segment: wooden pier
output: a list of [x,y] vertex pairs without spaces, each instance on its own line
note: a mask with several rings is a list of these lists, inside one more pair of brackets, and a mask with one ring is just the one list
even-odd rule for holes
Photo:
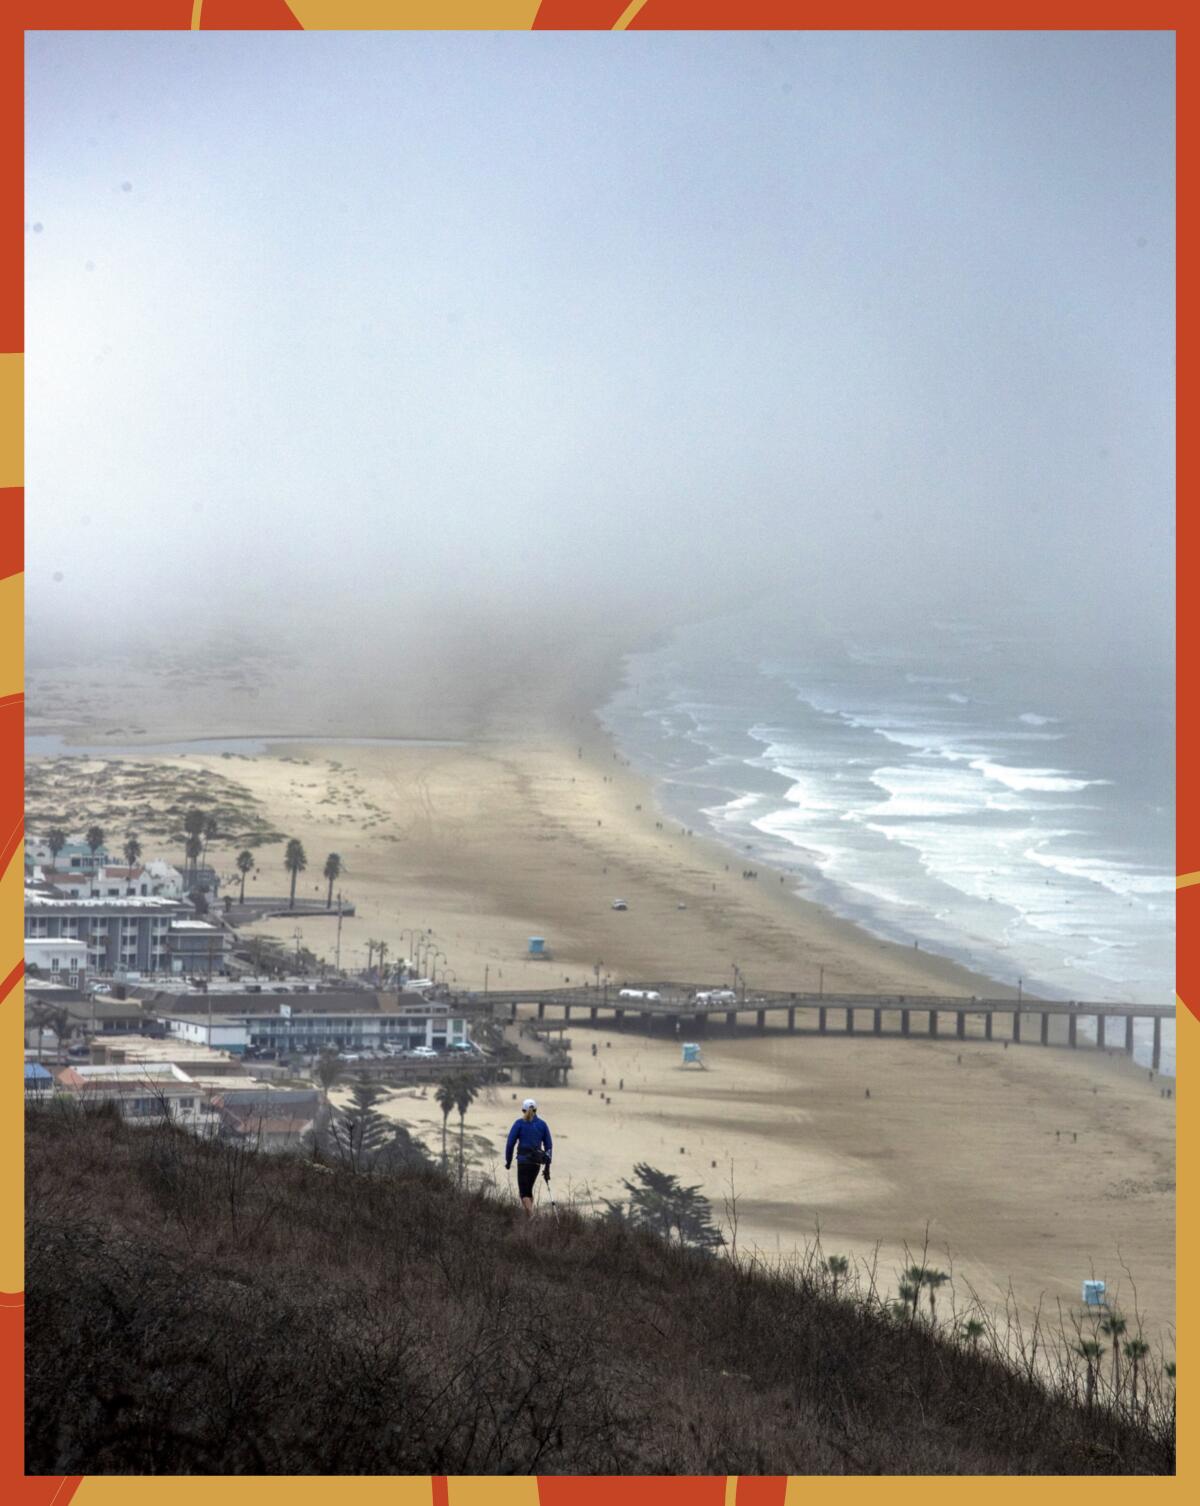
[[[769,1023],[789,1033],[920,1036],[966,1038],[969,1018],[982,1021],[982,1038],[1079,1047],[1079,1020],[1094,1020],[1097,1050],[1119,1046],[1132,1057],[1136,1019],[1152,1024],[1152,1070],[1159,1070],[1162,1052],[1162,1023],[1175,1017],[1174,1005],[1041,1000],[1033,997],[982,998],[961,996],[744,992],[734,1001],[698,1001],[694,991],[667,984],[645,986],[662,995],[657,1000],[620,998],[615,990],[586,986],[575,989],[505,991],[472,995],[471,1003],[485,1006],[492,1017],[516,1019],[519,1006],[535,1006],[537,1019],[547,1021],[552,1010],[562,1022],[640,1028],[652,1034],[661,1021],[687,1028],[688,1034],[705,1035],[714,1022],[734,1031],[749,1015],[756,1030],[765,1031]],[[1065,1021],[1065,1041],[1050,1041],[1054,1021]]]

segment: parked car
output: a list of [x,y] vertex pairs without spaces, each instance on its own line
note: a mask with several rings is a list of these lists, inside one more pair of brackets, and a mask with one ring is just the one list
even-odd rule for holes
[[438,1053],[435,1049],[427,1046],[419,1046],[411,1049],[408,1053],[410,1057],[425,1059],[437,1057]]
[[107,983],[97,982],[89,985],[91,992],[97,994],[107,994],[111,992],[111,987]]

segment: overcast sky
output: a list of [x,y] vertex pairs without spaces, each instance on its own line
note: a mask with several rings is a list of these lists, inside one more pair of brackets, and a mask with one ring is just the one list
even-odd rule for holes
[[58,34],[30,34],[27,45],[28,585],[31,612],[85,602],[83,578],[142,596],[138,578],[191,582],[178,599],[223,604],[399,585],[506,600],[542,587],[662,599],[667,615],[717,591],[793,590],[825,599],[920,603],[965,585],[984,609],[1054,592],[1070,629],[1113,618],[1162,648],[1171,607],[1173,453],[1173,41],[1167,34]]

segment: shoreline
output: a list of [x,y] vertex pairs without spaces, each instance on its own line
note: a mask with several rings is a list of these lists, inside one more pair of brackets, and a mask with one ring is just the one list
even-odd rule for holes
[[[460,749],[513,762],[520,759],[528,739],[520,730],[527,722],[524,711],[506,712],[501,695],[493,694],[484,726],[465,736],[342,728],[337,733],[259,732],[249,719],[228,718],[231,731],[217,734],[169,718],[144,740],[147,749],[167,743],[193,743],[199,745],[182,754],[145,751],[113,740],[113,753],[106,752],[108,736],[126,729],[101,732],[96,721],[64,720],[53,728],[54,735],[86,739],[87,755],[60,752],[33,756],[36,760],[78,757],[137,759],[168,764],[177,757],[194,764],[270,761],[269,746],[289,746],[293,754],[360,751]],[[536,738],[543,749],[557,741],[563,755],[572,743],[605,771],[604,779],[627,797],[626,822],[632,813],[654,821],[663,838],[685,832],[689,852],[703,858],[711,873],[732,874],[741,855],[734,843],[713,831],[682,828],[663,806],[661,788],[652,771],[636,766],[604,719],[604,708],[620,688],[629,656],[652,645],[661,635],[654,632],[636,643],[612,643],[587,666],[591,674],[554,683],[535,713]],[[1017,988],[918,937],[911,948],[873,928],[865,918],[843,915],[826,901],[803,893],[817,882],[802,865],[785,866],[775,857],[755,856],[757,879],[748,880],[784,924],[791,906],[807,933],[823,933],[806,970],[828,978],[831,993],[838,977],[839,951],[883,953],[898,991],[985,993],[994,997],[1016,997]],[[207,753],[203,744],[222,741],[263,743],[262,753]],[[765,987],[809,988],[813,980],[794,976],[783,979],[775,966],[769,968],[773,982],[751,978]],[[716,985],[729,974],[733,958],[719,975],[681,977],[678,981]],[[652,967],[645,977],[661,980],[662,974]],[[1047,991],[1046,999],[1058,999],[1058,991]],[[1031,1001],[1043,996],[1024,991]]]
[[[759,880],[742,880],[736,855],[708,835],[689,836],[657,808],[656,788],[617,749],[595,710],[616,678],[624,645],[586,659],[490,662],[436,703],[368,714],[352,686],[337,728],[375,736],[400,724],[470,734],[459,746],[294,743],[272,756],[146,756],[155,783],[185,801],[202,782],[232,809],[250,812],[281,839],[258,849],[246,896],[287,894],[282,839],[299,837],[309,857],[296,894],[325,899],[324,856],[337,851],[346,865],[340,886],[358,909],[342,926],[341,966],[362,966],[368,941],[386,940],[391,958],[409,954],[417,931],[439,948],[438,970],[454,987],[505,990],[572,982],[665,980],[723,985],[737,964],[749,987],[808,990],[823,976],[828,992],[1016,993],[939,956],[880,940],[803,896],[761,864]],[[1004,1047],[1002,1040],[795,1035],[710,1037],[708,1072],[682,1072],[676,1042],[574,1027],[572,1086],[542,1094],[579,1177],[611,1197],[642,1158],[707,1187],[719,1212],[723,1166],[757,1162],[744,1239],[784,1253],[820,1227],[826,1251],[864,1252],[882,1239],[890,1258],[931,1228],[931,1250],[949,1246],[958,1271],[997,1300],[1010,1278],[1024,1305],[1044,1291],[1077,1303],[1080,1278],[1128,1263],[1155,1332],[1174,1322],[1174,1102],[1118,1053]],[[194,698],[163,707],[171,732],[314,722],[312,686],[286,717],[268,707],[235,706],[214,688],[201,719]],[[62,786],[48,780],[45,815],[68,803],[78,825],[92,816],[116,835],[128,819],[97,804],[109,784],[64,760]],[[334,961],[337,921],[330,912],[243,928],[288,939],[299,928],[305,947]],[[493,1147],[512,1116],[509,1099],[468,1116]],[[135,707],[106,698],[87,732],[130,726]],[[593,1040],[612,1062],[636,1053],[620,1090],[589,1052]],[[230,873],[239,845],[231,816],[231,840],[214,840],[209,861]],[[551,957],[530,960],[528,937],[545,936]],[[407,1098],[395,1103],[401,1118],[425,1111]],[[94,684],[80,708],[101,704]],[[273,696],[285,702],[294,673]]]

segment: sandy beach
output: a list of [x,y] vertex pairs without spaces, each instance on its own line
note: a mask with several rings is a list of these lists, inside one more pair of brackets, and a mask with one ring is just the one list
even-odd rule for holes
[[[571,1024],[574,1066],[570,1086],[539,1095],[558,1142],[560,1196],[612,1198],[640,1159],[700,1183],[723,1219],[732,1163],[741,1242],[784,1255],[818,1232],[826,1250],[878,1257],[881,1282],[890,1282],[907,1246],[954,1273],[959,1302],[970,1286],[996,1304],[1011,1283],[1021,1308],[1077,1302],[1082,1278],[1102,1275],[1132,1314],[1134,1289],[1147,1336],[1163,1340],[1174,1319],[1174,1101],[1118,1053],[925,1039],[711,1036],[704,1047],[709,1070],[682,1069],[676,1042]],[[795,881],[756,861],[758,880],[743,880],[739,855],[663,819],[649,785],[628,768],[593,716],[616,670],[617,649],[607,642],[565,668],[512,646],[502,661],[460,660],[461,677],[422,710],[414,691],[401,716],[385,716],[359,685],[329,679],[337,734],[449,737],[457,746],[285,743],[255,757],[187,753],[144,759],[166,768],[203,769],[247,791],[278,831],[303,841],[310,862],[297,894],[325,896],[321,870],[329,851],[344,859],[341,887],[358,909],[342,931],[342,966],[363,964],[368,940],[386,940],[393,958],[408,953],[412,927],[432,934],[458,987],[507,989],[595,979],[729,984],[736,963],[750,987],[802,989],[838,989],[994,994],[1008,990],[920,949],[881,942],[795,894]],[[201,712],[186,685],[153,693],[134,677],[97,712],[73,720],[85,738],[136,725],[147,738],[309,731],[332,720],[311,685],[312,664],[269,675],[240,666],[208,683]],[[499,1149],[515,1111],[507,1088],[474,1106],[467,1127]],[[392,1099],[388,1109],[440,1145],[441,1115],[430,1099]],[[286,894],[282,845],[266,845],[246,894]],[[302,944],[333,962],[336,926],[332,915],[301,920]],[[63,681],[55,691],[86,712],[95,698]],[[215,842],[209,858],[229,874],[237,848]],[[528,937],[545,936],[551,959],[529,961]],[[273,920],[263,930],[290,938],[296,923]],[[50,709],[40,725],[67,727]]]

